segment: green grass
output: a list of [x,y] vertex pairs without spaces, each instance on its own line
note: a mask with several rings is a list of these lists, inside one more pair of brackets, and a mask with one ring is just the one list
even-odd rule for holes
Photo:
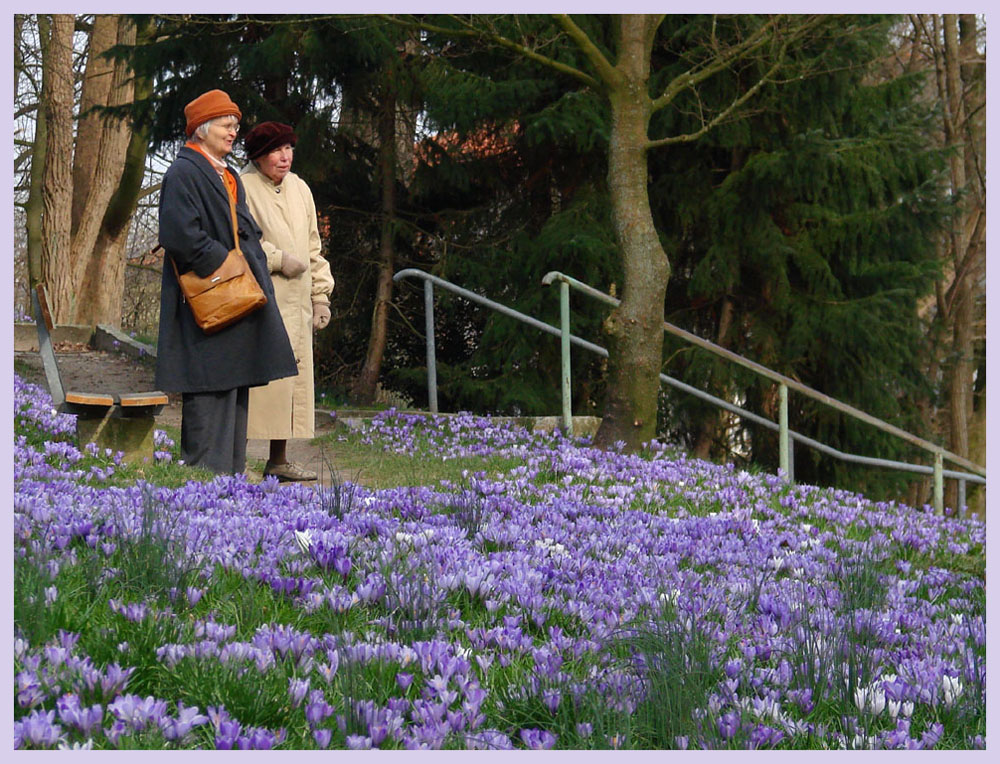
[[15,358],[14,361],[14,373],[22,378],[29,379],[33,376],[35,369],[31,366],[21,359]]
[[338,470],[342,479],[377,489],[417,486],[436,485],[446,480],[459,485],[468,474],[481,472],[492,475],[509,470],[523,463],[520,458],[491,456],[486,458],[472,457],[445,460],[423,455],[410,455],[388,452],[378,446],[363,443],[360,433],[339,428],[334,432],[318,438],[312,442],[320,447],[325,459]]

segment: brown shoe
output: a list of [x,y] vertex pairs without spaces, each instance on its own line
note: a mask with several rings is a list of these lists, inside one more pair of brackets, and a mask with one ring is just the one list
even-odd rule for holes
[[310,481],[317,480],[318,477],[316,472],[304,468],[299,464],[291,462],[280,464],[274,464],[269,461],[266,465],[262,475],[266,476],[274,476],[281,482],[287,482]]

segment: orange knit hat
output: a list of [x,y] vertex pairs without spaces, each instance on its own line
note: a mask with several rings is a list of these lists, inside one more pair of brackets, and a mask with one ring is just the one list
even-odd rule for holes
[[230,115],[235,115],[239,119],[243,118],[239,108],[223,90],[215,89],[201,95],[186,105],[184,111],[187,122],[185,133],[190,137],[198,126],[214,118]]

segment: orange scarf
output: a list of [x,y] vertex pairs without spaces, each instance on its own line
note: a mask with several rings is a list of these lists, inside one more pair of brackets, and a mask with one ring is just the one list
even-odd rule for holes
[[[232,201],[235,205],[237,198],[237,183],[233,173],[225,169],[219,170],[226,189]],[[221,161],[210,156],[199,144],[190,141],[185,144],[185,147],[193,149],[199,152],[208,159],[215,169]]]

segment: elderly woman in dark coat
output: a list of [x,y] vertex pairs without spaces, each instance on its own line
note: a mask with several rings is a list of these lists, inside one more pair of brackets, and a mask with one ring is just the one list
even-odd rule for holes
[[[297,365],[275,301],[273,287],[260,241],[261,231],[248,210],[240,177],[224,161],[238,133],[241,111],[222,90],[212,90],[200,96],[185,107],[187,142],[163,177],[160,195],[159,236],[166,253],[163,271],[156,376],[157,387],[165,391],[182,393],[181,457],[188,465],[201,466],[219,474],[244,472],[246,457],[246,436],[249,388],[297,374]],[[165,261],[171,258],[181,274],[191,269],[202,278],[217,270],[235,244],[229,197],[235,197],[239,246],[269,303],[234,324],[211,335],[201,331],[183,300],[173,267]]]

